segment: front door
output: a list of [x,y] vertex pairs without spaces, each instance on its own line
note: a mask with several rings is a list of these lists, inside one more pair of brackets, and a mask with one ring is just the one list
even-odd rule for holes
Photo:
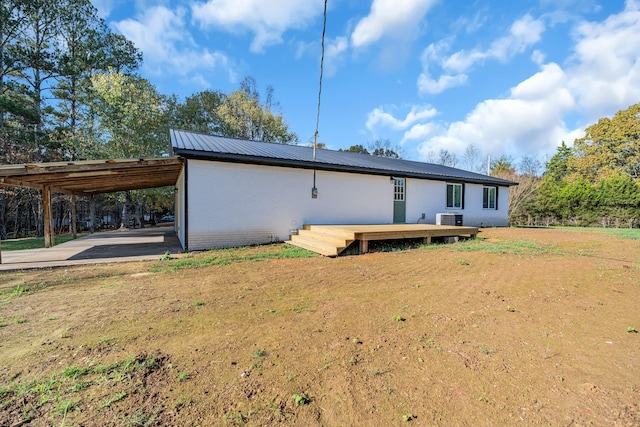
[[393,223],[405,223],[406,221],[406,182],[404,178],[394,178],[394,198]]

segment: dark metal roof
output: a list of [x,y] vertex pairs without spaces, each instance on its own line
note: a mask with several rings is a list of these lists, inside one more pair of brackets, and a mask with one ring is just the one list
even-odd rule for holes
[[316,149],[316,159],[313,160],[313,147],[253,141],[177,130],[171,130],[170,134],[174,154],[187,158],[299,168],[380,175],[388,175],[400,177],[430,179],[443,181],[464,182],[506,186],[517,185],[517,183],[494,177],[436,164],[406,160],[385,158],[364,154],[323,149]]

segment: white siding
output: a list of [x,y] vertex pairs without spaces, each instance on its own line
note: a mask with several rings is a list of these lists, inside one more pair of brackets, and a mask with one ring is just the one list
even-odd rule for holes
[[[185,213],[184,190],[184,172],[179,176],[176,198],[176,231],[181,242],[185,244],[185,220],[188,213],[188,247],[193,250],[246,245],[288,240],[291,229],[299,229],[304,224],[384,224],[393,222],[393,183],[388,176],[382,176],[322,171],[316,171],[317,199],[312,199],[313,171],[300,169],[197,160],[189,159],[187,167],[188,191],[188,208]],[[406,179],[406,223],[417,223],[424,212],[426,223],[435,223],[436,214],[442,212],[462,213],[465,226],[507,226],[508,187],[500,187],[498,193],[498,209],[482,209],[483,184],[465,184],[465,209],[446,209],[446,182],[415,179]]]
[[188,246],[192,250],[253,244],[287,240],[291,229],[301,228],[304,223],[341,224],[391,223],[393,219],[393,186],[390,177],[321,171],[316,172],[317,199],[312,199],[313,171],[300,169],[193,160],[188,160],[188,167]]
[[499,187],[498,192],[498,209],[483,209],[483,185],[479,184],[465,184],[465,208],[459,212],[464,215],[463,218],[464,225],[488,227],[497,226],[506,226],[508,221],[508,187]]
[[424,212],[426,221],[420,221],[435,225],[436,213],[445,212],[444,208],[446,205],[446,183],[438,181],[434,181],[413,179],[408,179],[406,186],[406,223],[417,223]]
[[492,209],[483,209],[483,185],[465,183],[465,192],[464,209],[458,209],[446,208],[446,182],[413,179],[409,179],[407,183],[406,195],[407,203],[407,223],[416,223],[425,213],[425,223],[435,224],[437,213],[458,213],[463,215],[463,224],[470,226],[507,226],[508,187],[500,187],[498,193],[498,210]]

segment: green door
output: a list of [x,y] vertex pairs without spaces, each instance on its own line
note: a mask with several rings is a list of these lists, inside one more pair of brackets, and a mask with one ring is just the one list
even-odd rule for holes
[[393,223],[406,223],[406,182],[404,178],[394,178],[394,198]]

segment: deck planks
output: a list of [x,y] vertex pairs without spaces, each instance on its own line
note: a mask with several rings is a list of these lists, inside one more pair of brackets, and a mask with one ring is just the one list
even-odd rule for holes
[[446,226],[430,224],[359,224],[337,225],[305,224],[300,236],[292,235],[289,243],[328,256],[337,256],[354,241],[358,240],[360,253],[368,253],[368,242],[372,240],[411,239],[422,238],[425,243],[429,244],[434,237],[463,237],[475,238],[479,231],[478,227],[458,226]]

